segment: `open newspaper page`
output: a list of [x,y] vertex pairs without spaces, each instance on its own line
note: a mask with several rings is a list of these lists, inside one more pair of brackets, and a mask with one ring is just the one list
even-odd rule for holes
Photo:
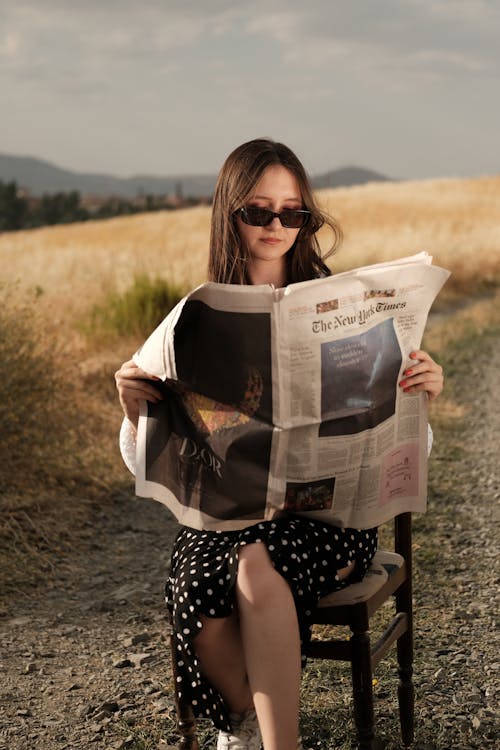
[[137,449],[136,491],[138,495],[152,497],[164,503],[182,524],[197,528],[218,529],[238,529],[274,515],[278,510],[268,508],[268,487],[273,439],[273,393],[276,388],[272,376],[278,369],[273,363],[272,319],[275,291],[271,286],[253,287],[207,283],[198,288],[179,304],[151,336],[135,357],[136,362],[147,372],[160,377],[165,382],[166,398],[158,404],[144,403],[139,423]]
[[423,254],[277,290],[269,286],[260,287],[204,284],[182,301],[151,336],[134,359],[143,369],[162,378],[168,396],[158,404],[144,404],[139,424],[136,493],[164,502],[181,523],[197,528],[234,530],[286,512],[301,513],[338,525],[366,528],[382,523],[401,511],[425,511],[427,487],[427,418],[425,394],[404,394],[397,385],[410,361],[409,352],[419,348],[430,306],[449,274],[431,263],[430,255]]

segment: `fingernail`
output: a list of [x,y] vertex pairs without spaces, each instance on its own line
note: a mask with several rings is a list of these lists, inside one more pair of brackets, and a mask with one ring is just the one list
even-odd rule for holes
[[399,384],[400,387],[404,387],[406,385],[406,381],[401,381]]
[[412,374],[412,370],[410,369],[408,369],[404,371],[404,375],[409,376]]

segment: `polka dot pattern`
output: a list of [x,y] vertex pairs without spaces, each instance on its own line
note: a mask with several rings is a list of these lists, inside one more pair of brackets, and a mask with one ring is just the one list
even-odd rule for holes
[[310,640],[310,617],[319,599],[327,594],[346,586],[348,581],[339,581],[336,572],[356,560],[356,565],[348,583],[362,580],[377,547],[377,530],[340,529],[305,517],[293,516],[260,523],[235,532],[209,532],[183,527],[178,534],[173,550],[170,575],[166,587],[166,601],[173,620],[177,642],[178,662],[177,692],[190,700],[197,716],[210,717],[218,729],[230,731],[229,714],[220,695],[203,676],[193,645],[193,640],[201,629],[200,615],[219,618],[230,616],[235,606],[234,585],[236,579],[239,547],[258,542],[265,544],[274,567],[290,585],[297,609],[304,662],[304,648]]

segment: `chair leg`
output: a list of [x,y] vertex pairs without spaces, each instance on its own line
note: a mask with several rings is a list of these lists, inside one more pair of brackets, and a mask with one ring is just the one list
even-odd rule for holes
[[413,671],[413,652],[412,635],[411,630],[405,633],[398,639],[397,646],[399,683],[398,688],[398,697],[402,740],[404,745],[408,746],[412,744],[414,737],[414,688],[412,679]]
[[413,672],[413,613],[412,590],[412,534],[410,514],[403,514],[395,520],[395,551],[404,555],[406,567],[406,579],[396,593],[396,611],[406,613],[406,631],[397,641],[398,672],[399,676],[398,697],[402,740],[405,746],[411,745],[414,737],[414,690],[412,678]]
[[174,681],[174,689],[177,718],[177,727],[180,735],[180,739],[178,745],[178,750],[199,750],[199,745],[196,734],[196,723],[193,711],[190,703],[179,699],[177,693],[176,688],[178,671],[177,666],[177,654],[175,638],[175,633],[171,627],[170,634],[170,643],[172,670]]
[[351,648],[351,658],[355,723],[357,730],[360,750],[374,750],[374,720],[371,657],[371,650],[369,633],[365,631],[360,633],[353,633],[350,640]]
[[189,704],[186,704],[178,706],[177,725],[181,737],[177,747],[180,750],[199,750],[199,745],[196,734],[196,723],[192,709]]
[[412,679],[413,673],[413,624],[411,583],[409,579],[396,594],[396,604],[398,611],[406,612],[407,624],[407,631],[397,640],[397,652],[399,681],[398,690],[398,698],[402,741],[405,746],[411,745],[414,738],[414,688]]

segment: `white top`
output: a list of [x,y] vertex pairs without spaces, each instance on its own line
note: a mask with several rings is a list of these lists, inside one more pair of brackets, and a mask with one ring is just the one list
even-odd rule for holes
[[136,433],[130,421],[125,417],[121,425],[119,441],[121,454],[125,464],[131,473],[135,476],[136,470]]

